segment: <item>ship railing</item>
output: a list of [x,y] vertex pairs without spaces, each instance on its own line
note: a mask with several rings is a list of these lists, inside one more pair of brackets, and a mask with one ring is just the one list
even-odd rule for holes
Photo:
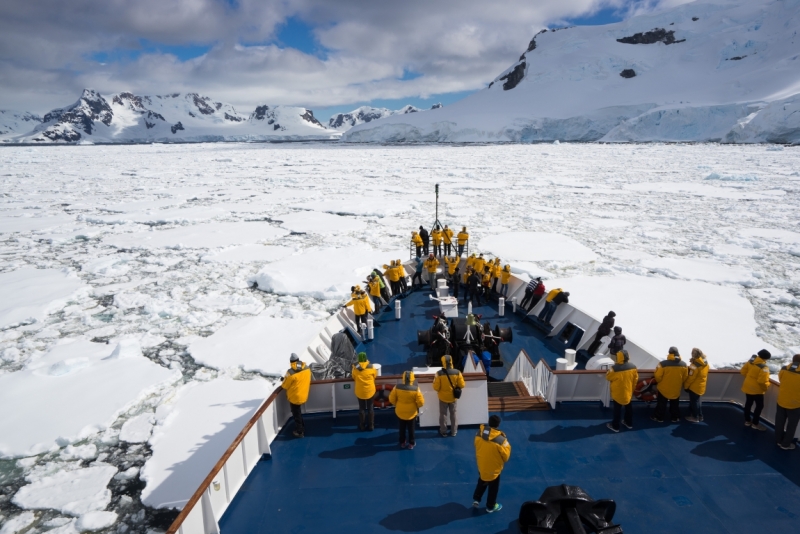
[[[291,416],[290,406],[283,389],[279,385],[253,415],[181,510],[178,516],[168,530],[166,534],[219,534],[219,521],[257,462],[265,455],[272,457],[271,445]],[[354,381],[350,378],[326,380],[313,381],[310,388],[309,397],[303,408],[304,413],[330,413],[332,418],[336,418],[338,412],[359,409],[354,392]],[[488,419],[488,402],[485,372],[480,364],[463,373],[466,384],[459,402],[459,423],[467,425],[485,423]],[[438,426],[438,408],[437,395],[433,388],[434,375],[419,375],[417,381],[426,401],[427,408],[420,411],[420,427]],[[401,375],[379,376],[376,381],[376,385],[397,384],[403,379]]]
[[546,362],[536,366],[523,348],[510,368],[508,373],[504,381],[512,382],[517,381],[522,382],[531,396],[537,396],[542,397],[554,410],[556,405],[557,395],[557,378]]

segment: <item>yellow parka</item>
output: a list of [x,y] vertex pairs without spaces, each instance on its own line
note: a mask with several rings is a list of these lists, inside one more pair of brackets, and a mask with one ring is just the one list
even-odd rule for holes
[[503,269],[500,274],[500,279],[502,284],[508,284],[510,280],[511,276],[510,266],[506,265]]
[[492,276],[495,278],[500,278],[503,269],[499,263],[499,262],[495,261],[492,267]]
[[482,285],[487,287],[490,286],[491,282],[491,274],[487,272],[484,272],[481,278],[481,281]]
[[381,287],[379,279],[376,277],[368,282],[369,288],[369,294],[372,296],[376,296],[381,297]]
[[368,295],[365,292],[360,298],[367,312],[371,313],[373,310],[372,302]]
[[442,235],[444,243],[450,245],[448,244],[452,244],[452,238],[454,234],[452,229],[448,228],[447,228],[442,231]]
[[610,388],[611,398],[620,405],[628,405],[631,401],[634,390],[638,381],[638,371],[636,367],[633,363],[627,361],[624,355],[621,351],[616,354],[617,364],[613,366],[607,371],[606,378],[610,383]]
[[438,245],[441,244],[442,240],[442,232],[439,230],[432,230],[430,234],[431,239],[434,245]]
[[548,293],[545,298],[545,302],[551,302],[558,294],[562,292],[562,288],[557,288],[548,292]]
[[420,247],[424,246],[423,245],[423,241],[421,237],[418,234],[414,233],[411,239],[415,246]]
[[297,405],[304,404],[308,399],[312,375],[309,367],[301,361],[292,363],[290,368],[287,372],[281,385],[286,392],[286,396],[290,403]]
[[479,273],[483,274],[484,270],[484,268],[486,265],[486,261],[483,257],[478,257],[474,260],[473,264],[473,268]]
[[442,369],[437,371],[433,384],[433,388],[437,393],[439,400],[446,403],[452,403],[456,401],[453,392],[453,387],[465,388],[465,381],[462,374],[458,369],[454,369],[452,363],[452,358],[449,356],[444,356],[441,358],[442,364]]
[[480,479],[487,482],[497,479],[500,475],[504,467],[505,463],[509,460],[511,452],[511,447],[504,433],[498,429],[492,428],[487,424],[482,424],[479,428],[477,434],[474,439],[476,458]]
[[450,257],[445,257],[445,262],[447,266],[449,275],[453,275],[460,262],[459,258],[455,258],[451,259]]
[[439,266],[440,262],[435,257],[431,258],[430,257],[424,261],[424,266],[429,273],[435,273],[438,266]]
[[676,399],[680,397],[681,391],[684,383],[688,375],[688,369],[686,363],[681,360],[679,355],[670,353],[667,359],[660,362],[656,367],[654,376],[658,384],[657,388],[659,392],[668,399]]
[[742,368],[740,372],[745,378],[741,391],[746,394],[757,395],[765,394],[770,384],[769,379],[769,370],[764,359],[754,355]]
[[469,234],[463,230],[457,234],[457,239],[458,245],[464,245],[469,238]]
[[794,363],[782,368],[779,373],[780,384],[777,402],[778,405],[786,409],[795,409],[800,408],[800,364]]
[[405,420],[413,420],[418,414],[418,409],[424,405],[424,398],[415,381],[413,373],[406,371],[403,376],[403,383],[398,385],[393,388],[390,394],[389,400],[395,407],[395,412],[398,418]]
[[406,272],[402,263],[400,260],[397,260],[396,265],[395,267],[398,274],[398,280],[405,277],[406,276]]
[[395,282],[399,281],[401,276],[399,270],[397,266],[388,266],[384,265],[385,270],[383,274],[388,278],[390,282]]
[[687,377],[684,382],[684,389],[691,391],[698,395],[704,395],[707,385],[709,367],[704,358],[702,356],[698,357],[693,357],[688,369]]
[[367,361],[353,365],[351,374],[355,385],[355,394],[357,398],[364,400],[373,398],[376,392],[375,381],[377,374],[377,370]]
[[362,297],[357,295],[345,304],[345,306],[353,306],[353,310],[356,315],[363,315],[371,311],[371,308],[368,297],[364,296]]

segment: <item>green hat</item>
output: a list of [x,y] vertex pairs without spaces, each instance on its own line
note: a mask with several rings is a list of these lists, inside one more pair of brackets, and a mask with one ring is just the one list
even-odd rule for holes
[[367,360],[367,355],[365,352],[362,352],[358,353],[358,361],[361,362],[366,362]]

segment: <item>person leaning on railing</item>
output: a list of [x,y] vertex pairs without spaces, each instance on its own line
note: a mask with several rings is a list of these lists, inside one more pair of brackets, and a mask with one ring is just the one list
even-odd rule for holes
[[402,379],[402,383],[394,387],[390,393],[389,402],[395,406],[395,413],[399,422],[399,443],[401,448],[413,449],[415,446],[415,421],[420,409],[424,404],[424,398],[415,380],[414,373],[410,371],[404,371]]
[[621,350],[615,354],[616,364],[607,371],[606,378],[610,384],[610,391],[613,408],[613,420],[605,426],[614,432],[619,432],[623,406],[625,411],[623,422],[627,429],[632,429],[633,410],[632,405],[632,396],[638,380],[638,371],[635,365],[629,361],[629,353],[625,350]]
[[376,391],[375,380],[377,376],[377,371],[368,360],[365,351],[358,354],[358,364],[353,365],[351,373],[354,383],[355,394],[358,400],[359,412],[359,430],[363,431],[365,430],[374,431],[374,408],[373,401]]
[[705,393],[706,389],[709,368],[705,356],[701,350],[697,348],[692,348],[692,355],[686,378],[684,382],[684,388],[687,392],[690,398],[689,408],[690,414],[684,418],[691,423],[698,423],[703,421],[702,404],[702,397]]
[[[764,406],[764,400],[766,392],[770,384],[769,378],[771,373],[765,362],[771,358],[771,354],[767,349],[763,349],[746,362],[739,372],[745,377],[741,390],[746,396],[746,400],[744,408],[745,426],[751,427],[760,431],[765,431],[766,427],[760,423],[760,416]],[[752,418],[751,417],[751,409],[753,409]]]
[[661,361],[656,367],[654,377],[657,383],[658,394],[656,407],[651,419],[657,422],[663,422],[666,414],[667,403],[669,403],[670,414],[672,423],[680,421],[679,399],[683,385],[688,375],[688,366],[681,359],[678,349],[674,346],[669,348],[669,353],[667,359]]
[[800,354],[795,354],[792,363],[782,368],[779,373],[780,387],[777,402],[777,408],[775,425],[776,431],[776,440],[779,447],[785,450],[795,450],[794,438],[800,419]]
[[294,437],[303,438],[305,429],[302,414],[302,406],[308,399],[310,389],[311,375],[310,368],[305,363],[300,360],[297,354],[292,353],[290,357],[290,368],[283,379],[281,387],[286,391],[287,400],[289,401],[291,410],[295,422]]
[[451,428],[451,436],[455,437],[458,431],[457,416],[457,399],[455,391],[459,389],[458,394],[460,398],[460,390],[463,390],[466,386],[462,373],[453,367],[452,358],[449,354],[441,357],[442,369],[436,372],[435,378],[433,384],[433,388],[437,393],[439,404],[439,434],[444,438],[447,433],[447,416],[449,411],[450,426]]
[[415,256],[419,257],[422,253],[423,245],[423,241],[416,231],[411,231],[411,241],[416,250]]
[[407,289],[407,284],[406,277],[407,275],[403,264],[401,260],[397,259],[395,262],[395,267],[397,271],[399,278],[399,286],[402,292],[405,292]]

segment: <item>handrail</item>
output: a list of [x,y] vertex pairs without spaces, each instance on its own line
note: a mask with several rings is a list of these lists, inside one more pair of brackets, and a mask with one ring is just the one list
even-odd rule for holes
[[281,386],[278,386],[251,418],[240,432],[191,497],[166,532],[166,534],[176,534],[185,519],[189,514],[200,499],[205,491],[217,476],[227,461],[252,427],[256,424],[259,419],[280,394],[282,390]]

